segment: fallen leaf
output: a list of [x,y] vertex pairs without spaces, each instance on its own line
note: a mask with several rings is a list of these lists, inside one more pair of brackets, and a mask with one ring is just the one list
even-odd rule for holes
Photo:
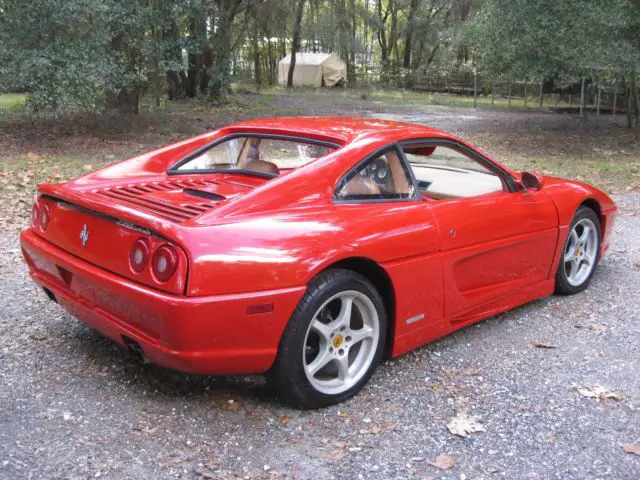
[[558,347],[556,346],[551,344],[543,343],[533,343],[532,346],[536,348],[547,349],[554,349]]
[[606,390],[604,387],[598,386],[591,387],[574,387],[582,396],[589,398],[593,398],[597,399],[600,404],[609,400],[614,401],[620,401],[624,399],[624,397],[618,393]]
[[576,323],[575,328],[582,329],[586,329],[590,330],[601,331],[606,329],[606,325],[601,323],[595,322],[591,323],[581,324],[577,324]]
[[345,457],[347,453],[346,449],[342,448],[338,448],[338,449],[333,450],[327,455],[322,458],[327,461],[340,460]]
[[623,448],[626,453],[634,454],[640,456],[640,444],[625,444],[627,445],[622,445]]
[[280,415],[278,421],[279,419],[279,422],[285,425],[291,421],[292,419],[292,417],[287,415]]
[[440,455],[436,457],[434,462],[427,460],[427,463],[432,466],[436,467],[442,470],[447,470],[451,468],[455,465],[455,461],[449,456],[445,455]]
[[466,413],[460,413],[450,419],[446,425],[446,426],[451,433],[463,437],[467,437],[470,433],[484,432],[485,430],[481,424],[477,422],[475,417],[468,416]]

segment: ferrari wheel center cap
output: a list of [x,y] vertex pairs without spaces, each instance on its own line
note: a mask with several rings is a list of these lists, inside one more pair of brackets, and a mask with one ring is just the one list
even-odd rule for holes
[[343,335],[337,335],[335,336],[334,336],[332,341],[334,348],[338,348],[343,344],[344,340],[342,336]]

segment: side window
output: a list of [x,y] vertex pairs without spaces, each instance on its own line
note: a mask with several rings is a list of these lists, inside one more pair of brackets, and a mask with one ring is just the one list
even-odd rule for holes
[[421,194],[434,199],[473,197],[506,190],[500,177],[494,172],[490,170],[469,156],[454,148],[442,145],[410,145],[403,147],[405,155],[415,177]]
[[357,169],[350,172],[340,181],[336,190],[336,198],[342,200],[369,200],[392,199],[404,199],[415,198],[414,188],[410,175],[396,150],[390,149],[384,153],[374,157],[360,165]]
[[202,170],[213,169],[234,168],[243,146],[244,138],[235,138],[219,144],[207,150],[199,156],[180,166],[177,170]]

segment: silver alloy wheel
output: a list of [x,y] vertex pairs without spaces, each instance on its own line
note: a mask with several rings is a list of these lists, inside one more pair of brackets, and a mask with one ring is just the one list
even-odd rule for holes
[[569,284],[574,287],[582,285],[589,277],[595,265],[597,254],[598,240],[596,227],[592,220],[588,218],[583,218],[576,223],[571,231],[566,244],[563,258],[566,277]]
[[364,294],[358,291],[350,290],[338,293],[327,300],[316,312],[306,333],[302,355],[305,374],[313,387],[321,393],[335,395],[345,392],[355,385],[367,372],[374,358],[380,334],[380,324],[377,311],[372,301]]

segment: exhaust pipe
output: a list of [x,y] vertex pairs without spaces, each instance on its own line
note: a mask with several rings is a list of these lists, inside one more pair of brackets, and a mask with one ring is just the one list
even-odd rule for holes
[[139,343],[129,337],[123,336],[123,342],[126,347],[131,354],[135,357],[138,362],[144,365],[152,363],[149,359],[145,354],[142,348]]
[[48,298],[55,303],[58,303],[57,299],[52,291],[45,287],[43,287],[43,289]]

